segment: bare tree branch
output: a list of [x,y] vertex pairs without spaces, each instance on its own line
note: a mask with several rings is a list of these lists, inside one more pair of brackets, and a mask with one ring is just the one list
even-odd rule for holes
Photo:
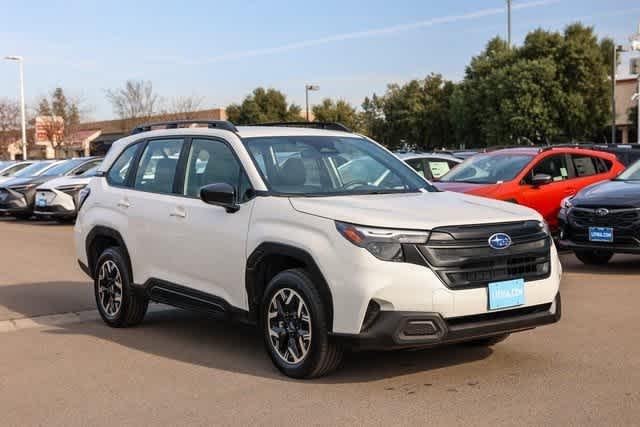
[[125,122],[125,126],[131,127],[140,123],[157,113],[157,109],[159,101],[158,95],[154,93],[152,82],[139,80],[128,80],[123,88],[106,90],[106,95],[107,99],[112,105],[114,113]]

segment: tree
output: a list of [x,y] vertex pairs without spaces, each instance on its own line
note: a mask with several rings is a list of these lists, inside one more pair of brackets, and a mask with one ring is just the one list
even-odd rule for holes
[[229,105],[226,110],[229,120],[236,124],[252,124],[272,122],[297,121],[301,120],[301,108],[297,105],[288,103],[284,94],[278,90],[259,87],[254,90],[251,95],[247,96],[240,105],[236,104]]
[[6,98],[0,98],[0,156],[5,154],[10,143],[13,142],[11,136],[10,131],[18,129],[20,122],[20,107],[17,101]]
[[316,121],[323,122],[334,122],[341,123],[357,132],[360,126],[359,116],[355,108],[346,101],[342,100],[334,101],[330,99],[324,99],[320,104],[313,106],[312,110]]
[[388,143],[386,132],[386,123],[383,110],[384,99],[375,94],[370,98],[366,96],[361,106],[363,111],[360,114],[360,125],[362,132],[380,143],[387,145]]
[[384,96],[376,99],[375,94],[373,100],[366,99],[363,105],[363,117],[364,128],[377,135],[378,140],[387,145],[398,147],[407,145],[421,149],[432,149],[450,144],[453,131],[449,113],[451,98],[455,87],[453,83],[445,80],[438,74],[432,74],[421,80],[413,80],[403,85],[390,84]]
[[457,141],[470,146],[509,145],[529,141],[544,143],[601,139],[602,132],[609,120],[610,102],[610,84],[607,79],[611,65],[613,44],[609,39],[598,40],[592,28],[577,23],[567,27],[563,33],[551,32],[539,29],[529,33],[521,47],[510,49],[503,40],[496,38],[492,39],[481,54],[473,58],[467,68],[464,79],[455,90],[450,103],[450,113]]
[[125,128],[130,128],[146,121],[154,115],[158,113],[159,101],[159,96],[153,91],[153,85],[151,81],[135,80],[128,80],[122,88],[116,89],[111,89],[106,91],[106,96],[108,100],[112,105],[114,113],[122,120]]
[[196,118],[194,113],[199,110],[204,100],[203,97],[193,95],[191,96],[179,96],[170,100],[162,110],[162,115],[169,117],[173,120],[187,120]]
[[56,87],[50,95],[41,97],[37,109],[37,115],[42,118],[41,126],[52,146],[55,150],[65,143],[66,137],[75,131],[81,120],[81,101],[77,98],[68,98],[61,87]]

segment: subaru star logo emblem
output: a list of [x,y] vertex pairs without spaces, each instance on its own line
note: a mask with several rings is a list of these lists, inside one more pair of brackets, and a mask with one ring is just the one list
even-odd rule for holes
[[608,215],[609,214],[609,210],[605,208],[600,208],[595,211],[595,212],[597,216],[603,217]]
[[506,249],[511,246],[512,241],[509,235],[502,233],[497,233],[490,236],[488,242],[490,247],[499,250]]

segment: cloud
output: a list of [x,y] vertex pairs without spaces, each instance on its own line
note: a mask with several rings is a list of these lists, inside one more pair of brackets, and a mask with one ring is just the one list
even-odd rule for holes
[[[476,10],[477,11],[459,15],[454,15],[380,28],[362,31],[332,35],[321,38],[296,42],[275,47],[250,50],[210,57],[195,61],[182,60],[188,64],[205,63],[211,63],[235,60],[275,54],[332,43],[383,36],[446,24],[472,20],[505,13],[505,7]],[[562,0],[539,0],[523,3],[517,3],[512,6],[512,10],[518,10],[542,7],[560,2]],[[157,57],[156,60],[179,60],[175,57]]]

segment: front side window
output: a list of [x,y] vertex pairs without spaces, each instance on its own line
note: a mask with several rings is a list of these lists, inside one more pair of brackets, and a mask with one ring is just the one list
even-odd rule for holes
[[567,164],[567,159],[564,154],[560,154],[547,157],[539,162],[532,170],[528,177],[528,183],[535,175],[544,174],[551,176],[553,182],[563,181],[569,179],[569,174]]
[[442,182],[459,182],[479,184],[494,184],[513,180],[524,168],[532,160],[533,156],[522,154],[479,154],[462,163],[449,173],[440,178]]
[[432,186],[412,172],[408,165],[370,141],[357,137],[310,136],[280,136],[278,137],[251,137],[243,140],[271,191],[282,194],[313,196],[355,194],[371,194],[405,192],[414,192],[424,189],[428,191],[436,191]]
[[428,159],[427,161],[430,172],[434,179],[438,179],[448,173],[452,167],[451,164],[453,163],[446,160],[436,159]]
[[218,183],[226,183],[232,185],[240,195],[242,191],[246,192],[247,188],[241,188],[241,169],[239,164],[229,147],[222,142],[208,139],[193,139],[188,158],[183,194],[192,197],[198,197],[200,188],[209,184]]
[[173,193],[173,185],[181,150],[184,141],[181,139],[167,139],[165,140],[155,140],[149,141],[140,160],[137,170],[135,179],[134,188],[138,190],[149,192],[168,194]]
[[139,147],[139,144],[133,144],[125,149],[114,163],[110,169],[107,176],[107,181],[112,185],[121,186],[125,185],[132,162]]

